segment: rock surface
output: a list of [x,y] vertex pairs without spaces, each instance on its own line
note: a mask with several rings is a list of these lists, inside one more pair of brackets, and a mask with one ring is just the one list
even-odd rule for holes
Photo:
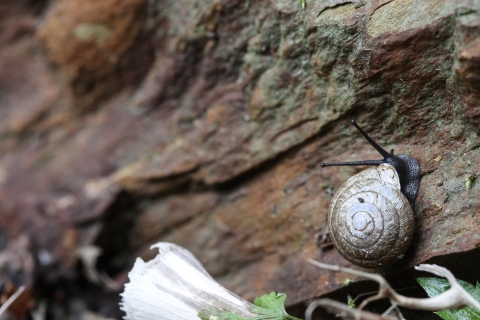
[[38,259],[39,278],[53,285],[62,279],[78,278],[76,248],[94,245],[104,250],[97,267],[120,279],[131,267],[136,256],[153,257],[147,247],[158,241],[172,241],[192,251],[215,278],[235,293],[249,299],[273,290],[287,293],[290,306],[340,288],[346,276],[318,270],[306,263],[310,257],[334,264],[350,266],[335,250],[320,249],[318,244],[325,232],[328,203],[336,189],[360,168],[320,168],[320,162],[380,158],[348,122],[353,118],[385,149],[412,155],[419,160],[423,176],[415,210],[416,224],[414,243],[403,258],[382,273],[410,270],[416,264],[441,257],[446,266],[459,264],[455,254],[470,252],[478,256],[480,244],[480,185],[475,178],[480,171],[480,0],[424,2],[419,0],[371,1],[308,1],[305,11],[298,0],[244,1],[235,0],[185,1],[27,1],[8,0],[0,3],[0,226],[11,240],[27,233],[35,257],[47,252],[52,259]]

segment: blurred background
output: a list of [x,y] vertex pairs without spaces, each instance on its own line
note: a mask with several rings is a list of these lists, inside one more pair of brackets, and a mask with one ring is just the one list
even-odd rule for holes
[[[382,272],[401,288],[411,286],[413,265],[423,262],[437,262],[451,269],[460,280],[479,280],[480,194],[476,178],[480,168],[480,1],[439,1],[434,3],[412,0],[380,1],[307,1],[305,10],[298,0],[243,1],[235,0],[1,0],[0,7],[0,297],[2,304],[24,284],[26,289],[5,317],[16,319],[81,319],[122,318],[119,295],[136,258],[151,259],[156,253],[148,248],[159,240],[177,243],[193,252],[217,281],[247,300],[274,290],[288,294],[287,305],[301,316],[308,299],[331,294],[346,301],[344,280],[349,276],[316,269],[305,261],[310,258],[351,267],[331,246],[326,225],[328,207],[335,190],[359,168],[319,168],[321,162],[380,158],[348,122],[354,118],[383,148],[418,158],[423,176],[417,201],[415,238],[404,258]],[[359,293],[368,287],[365,283],[347,290]]]

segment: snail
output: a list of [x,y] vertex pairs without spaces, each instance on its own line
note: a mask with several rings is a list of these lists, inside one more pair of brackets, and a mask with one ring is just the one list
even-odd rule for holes
[[403,256],[413,238],[414,228],[414,215],[413,211],[420,183],[420,168],[416,159],[404,154],[395,155],[393,148],[389,154],[376,143],[352,120],[352,124],[357,128],[364,137],[385,159],[379,160],[373,160],[332,163],[322,163],[320,167],[334,166],[374,165],[378,167],[367,169],[349,178],[336,192],[329,207],[328,222],[331,237],[335,247],[343,257],[354,264],[367,268],[378,268],[386,266]]

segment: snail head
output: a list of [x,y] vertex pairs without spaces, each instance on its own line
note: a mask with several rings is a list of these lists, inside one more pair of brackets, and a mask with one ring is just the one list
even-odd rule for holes
[[410,156],[403,154],[395,155],[393,148],[390,153],[389,153],[381,147],[366,134],[353,119],[351,122],[371,145],[379,152],[383,159],[379,160],[369,160],[345,162],[323,163],[322,162],[321,167],[334,166],[346,166],[369,165],[377,166],[383,163],[387,163],[393,166],[397,172],[399,176],[401,188],[401,191],[414,209],[415,200],[417,196],[420,182],[420,168],[416,159]]

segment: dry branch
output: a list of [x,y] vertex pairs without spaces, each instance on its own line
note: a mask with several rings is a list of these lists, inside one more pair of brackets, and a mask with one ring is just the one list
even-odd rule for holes
[[334,300],[328,299],[319,299],[309,304],[309,306],[305,312],[306,318],[308,320],[312,319],[312,315],[314,310],[319,306],[324,307],[329,312],[338,314],[344,317],[348,316],[366,320],[398,320],[398,318],[390,315],[384,316],[374,313],[357,309],[352,308],[345,304]]
[[1,307],[0,310],[0,317],[4,316],[3,315],[17,298],[25,291],[25,286],[20,286],[17,291],[10,297],[8,299]]
[[[387,282],[381,275],[368,273],[353,269],[332,265],[326,264],[310,259],[309,262],[323,269],[345,272],[351,274],[359,276],[375,281],[379,284],[379,290],[377,294],[364,300],[360,305],[357,310],[346,314],[354,316],[357,319],[388,319],[377,314],[377,318],[372,318],[370,314],[362,310],[369,302],[381,299],[390,299],[392,305],[405,307],[410,309],[414,309],[430,311],[437,311],[468,306],[476,308],[480,310],[480,303],[473,298],[456,280],[450,271],[443,267],[436,265],[423,264],[415,267],[416,270],[429,272],[447,279],[450,284],[450,289],[432,298],[411,298],[398,294]],[[316,303],[308,313],[310,306],[306,313],[306,319],[309,320],[314,308],[318,305],[346,312],[342,309],[338,308],[337,303],[332,304],[330,300],[326,302]]]

